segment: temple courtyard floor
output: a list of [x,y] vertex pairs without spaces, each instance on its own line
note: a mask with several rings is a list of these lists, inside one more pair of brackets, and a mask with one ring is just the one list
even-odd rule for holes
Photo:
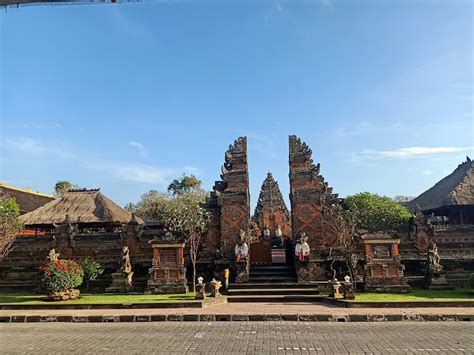
[[5,354],[99,353],[132,354],[158,353],[163,354],[198,353],[205,354],[275,354],[298,353],[357,354],[382,354],[397,353],[422,354],[430,353],[453,354],[474,354],[474,322],[395,322],[373,323],[366,322],[348,323],[326,322],[293,322],[289,321],[269,322],[262,322],[161,322],[139,323],[46,323],[0,324],[0,353]]

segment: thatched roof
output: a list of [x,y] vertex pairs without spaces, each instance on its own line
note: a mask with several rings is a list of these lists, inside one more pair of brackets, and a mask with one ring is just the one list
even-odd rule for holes
[[[92,224],[119,224],[128,223],[132,217],[131,213],[118,205],[105,196],[98,190],[71,190],[63,194],[62,198],[50,202],[32,212],[26,214],[20,217],[21,221],[27,226],[49,225],[58,224],[64,221],[67,215],[71,223]],[[142,219],[136,218],[138,223],[143,223]]]
[[474,162],[467,157],[466,161],[459,165],[452,173],[441,180],[432,187],[405,205],[410,209],[415,210],[418,204],[422,210],[429,210],[438,208],[443,206],[458,205],[474,205]]
[[6,184],[0,183],[0,198],[4,199],[14,198],[20,207],[21,214],[33,211],[39,207],[42,206],[51,201],[54,200],[54,196],[32,191],[30,190],[17,188]]

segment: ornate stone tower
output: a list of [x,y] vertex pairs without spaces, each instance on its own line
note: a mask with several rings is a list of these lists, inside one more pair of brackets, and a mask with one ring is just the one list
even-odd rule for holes
[[223,252],[234,247],[239,233],[239,229],[248,230],[250,219],[250,203],[247,152],[247,141],[246,137],[239,137],[228,149],[225,154],[225,161],[221,169],[221,181],[216,181],[206,206],[212,215],[205,241],[205,247],[211,249],[219,249]]
[[270,171],[262,185],[259,197],[253,218],[257,223],[260,230],[263,230],[266,225],[273,234],[279,224],[283,236],[288,237],[292,235],[291,226],[291,216],[284,201],[277,182],[275,180]]
[[289,161],[290,197],[292,216],[292,225],[293,235],[296,239],[301,232],[305,232],[308,239],[308,243],[311,249],[311,254],[309,267],[309,281],[324,280],[325,276],[322,272],[321,264],[325,261],[319,256],[320,247],[324,242],[324,238],[321,220],[324,206],[330,204],[337,202],[337,195],[332,194],[332,190],[324,180],[324,177],[320,173],[320,165],[313,163],[311,149],[294,134],[289,137]]

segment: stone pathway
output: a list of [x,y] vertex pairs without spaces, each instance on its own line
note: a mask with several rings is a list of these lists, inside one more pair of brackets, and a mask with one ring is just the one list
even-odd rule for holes
[[474,354],[474,323],[446,322],[425,322],[358,323],[248,322],[219,323],[215,322],[169,322],[165,323],[118,323],[96,324],[92,323],[74,324],[55,323],[39,324],[0,324],[0,353],[5,354],[50,354],[54,353],[79,354],[111,353],[116,354],[179,354],[188,353],[211,354],[307,354],[313,353],[336,354],[388,354],[392,353],[425,354],[433,353],[450,354]]

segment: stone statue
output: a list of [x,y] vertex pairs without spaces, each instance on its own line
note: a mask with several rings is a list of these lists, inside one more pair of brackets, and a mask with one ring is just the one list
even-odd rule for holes
[[222,282],[220,281],[218,281],[214,278],[213,278],[210,283],[211,285],[211,297],[219,297],[220,295],[219,290],[222,286]]
[[121,272],[129,274],[132,270],[130,259],[129,250],[128,246],[124,245],[122,249],[122,266],[120,269]]
[[275,236],[278,238],[282,238],[282,233],[280,225],[278,224],[276,229],[275,232]]
[[246,232],[241,229],[239,233],[239,239],[235,246],[234,253],[235,253],[235,257],[237,262],[241,262],[246,261],[248,256],[249,250],[248,245],[245,240],[245,233]]
[[438,248],[437,244],[432,241],[431,240],[429,245],[428,252],[428,265],[430,269],[433,269],[437,271],[441,271],[443,268],[441,264],[440,263],[440,256],[438,252]]
[[275,237],[273,242],[273,246],[279,248],[283,248],[284,244],[284,242],[280,225],[277,225],[277,227],[275,231]]
[[58,260],[59,256],[59,253],[56,253],[55,249],[53,248],[51,248],[47,257],[47,259],[49,262],[53,262]]
[[264,226],[263,235],[265,239],[266,237],[266,239],[270,237],[271,233],[270,230],[269,230],[267,225]]
[[308,238],[306,236],[305,232],[302,232],[298,241],[295,247],[295,255],[301,263],[302,262],[307,261],[309,257],[310,253],[310,248],[308,243],[307,242]]

